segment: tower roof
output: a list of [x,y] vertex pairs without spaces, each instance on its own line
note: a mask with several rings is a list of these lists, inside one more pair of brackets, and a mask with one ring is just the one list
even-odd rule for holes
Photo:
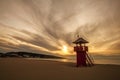
[[72,43],[77,44],[78,44],[81,43],[79,44],[84,43],[90,43],[84,39],[82,37],[80,38],[79,38]]

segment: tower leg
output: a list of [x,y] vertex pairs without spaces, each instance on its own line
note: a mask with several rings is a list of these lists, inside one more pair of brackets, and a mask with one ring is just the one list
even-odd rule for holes
[[79,51],[81,52],[77,52],[77,62],[76,60],[77,64],[76,65],[77,67],[82,66],[86,66],[87,65],[86,62],[86,56],[85,51]]

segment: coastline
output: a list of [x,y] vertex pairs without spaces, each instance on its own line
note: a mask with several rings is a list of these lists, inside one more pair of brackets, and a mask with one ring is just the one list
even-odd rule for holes
[[89,67],[75,67],[75,63],[67,62],[50,61],[48,60],[35,60],[29,59],[29,60],[22,58],[0,58],[0,80],[60,80],[58,79],[67,80],[116,80],[120,78],[119,73],[120,75],[120,65],[103,64],[96,64],[95,66]]
[[[70,59],[66,58],[62,59],[58,59],[46,58],[24,58],[29,60],[33,59],[31,60],[40,60],[53,61],[61,62],[72,63],[76,63],[76,59]],[[116,59],[113,63],[113,60],[94,60],[94,64],[98,64],[109,65],[120,65],[120,62],[117,61],[116,63]]]

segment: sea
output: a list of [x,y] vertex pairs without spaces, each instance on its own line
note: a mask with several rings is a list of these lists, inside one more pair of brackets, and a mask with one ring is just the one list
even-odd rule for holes
[[[120,55],[92,55],[91,58],[94,64],[109,64],[120,65]],[[53,61],[66,62],[71,62],[76,63],[76,56],[75,55],[73,56],[65,56],[65,58],[63,59],[58,59],[44,58],[30,58],[28,59],[42,60],[48,60]]]

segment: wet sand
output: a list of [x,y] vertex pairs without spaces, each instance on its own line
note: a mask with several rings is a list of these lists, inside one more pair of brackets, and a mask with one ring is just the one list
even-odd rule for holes
[[120,65],[106,65],[100,64],[102,65],[96,65],[92,67],[78,67],[80,68],[75,67],[75,63],[69,63],[53,61],[39,60],[29,60],[22,58],[0,58],[0,80],[119,80],[120,78]]

